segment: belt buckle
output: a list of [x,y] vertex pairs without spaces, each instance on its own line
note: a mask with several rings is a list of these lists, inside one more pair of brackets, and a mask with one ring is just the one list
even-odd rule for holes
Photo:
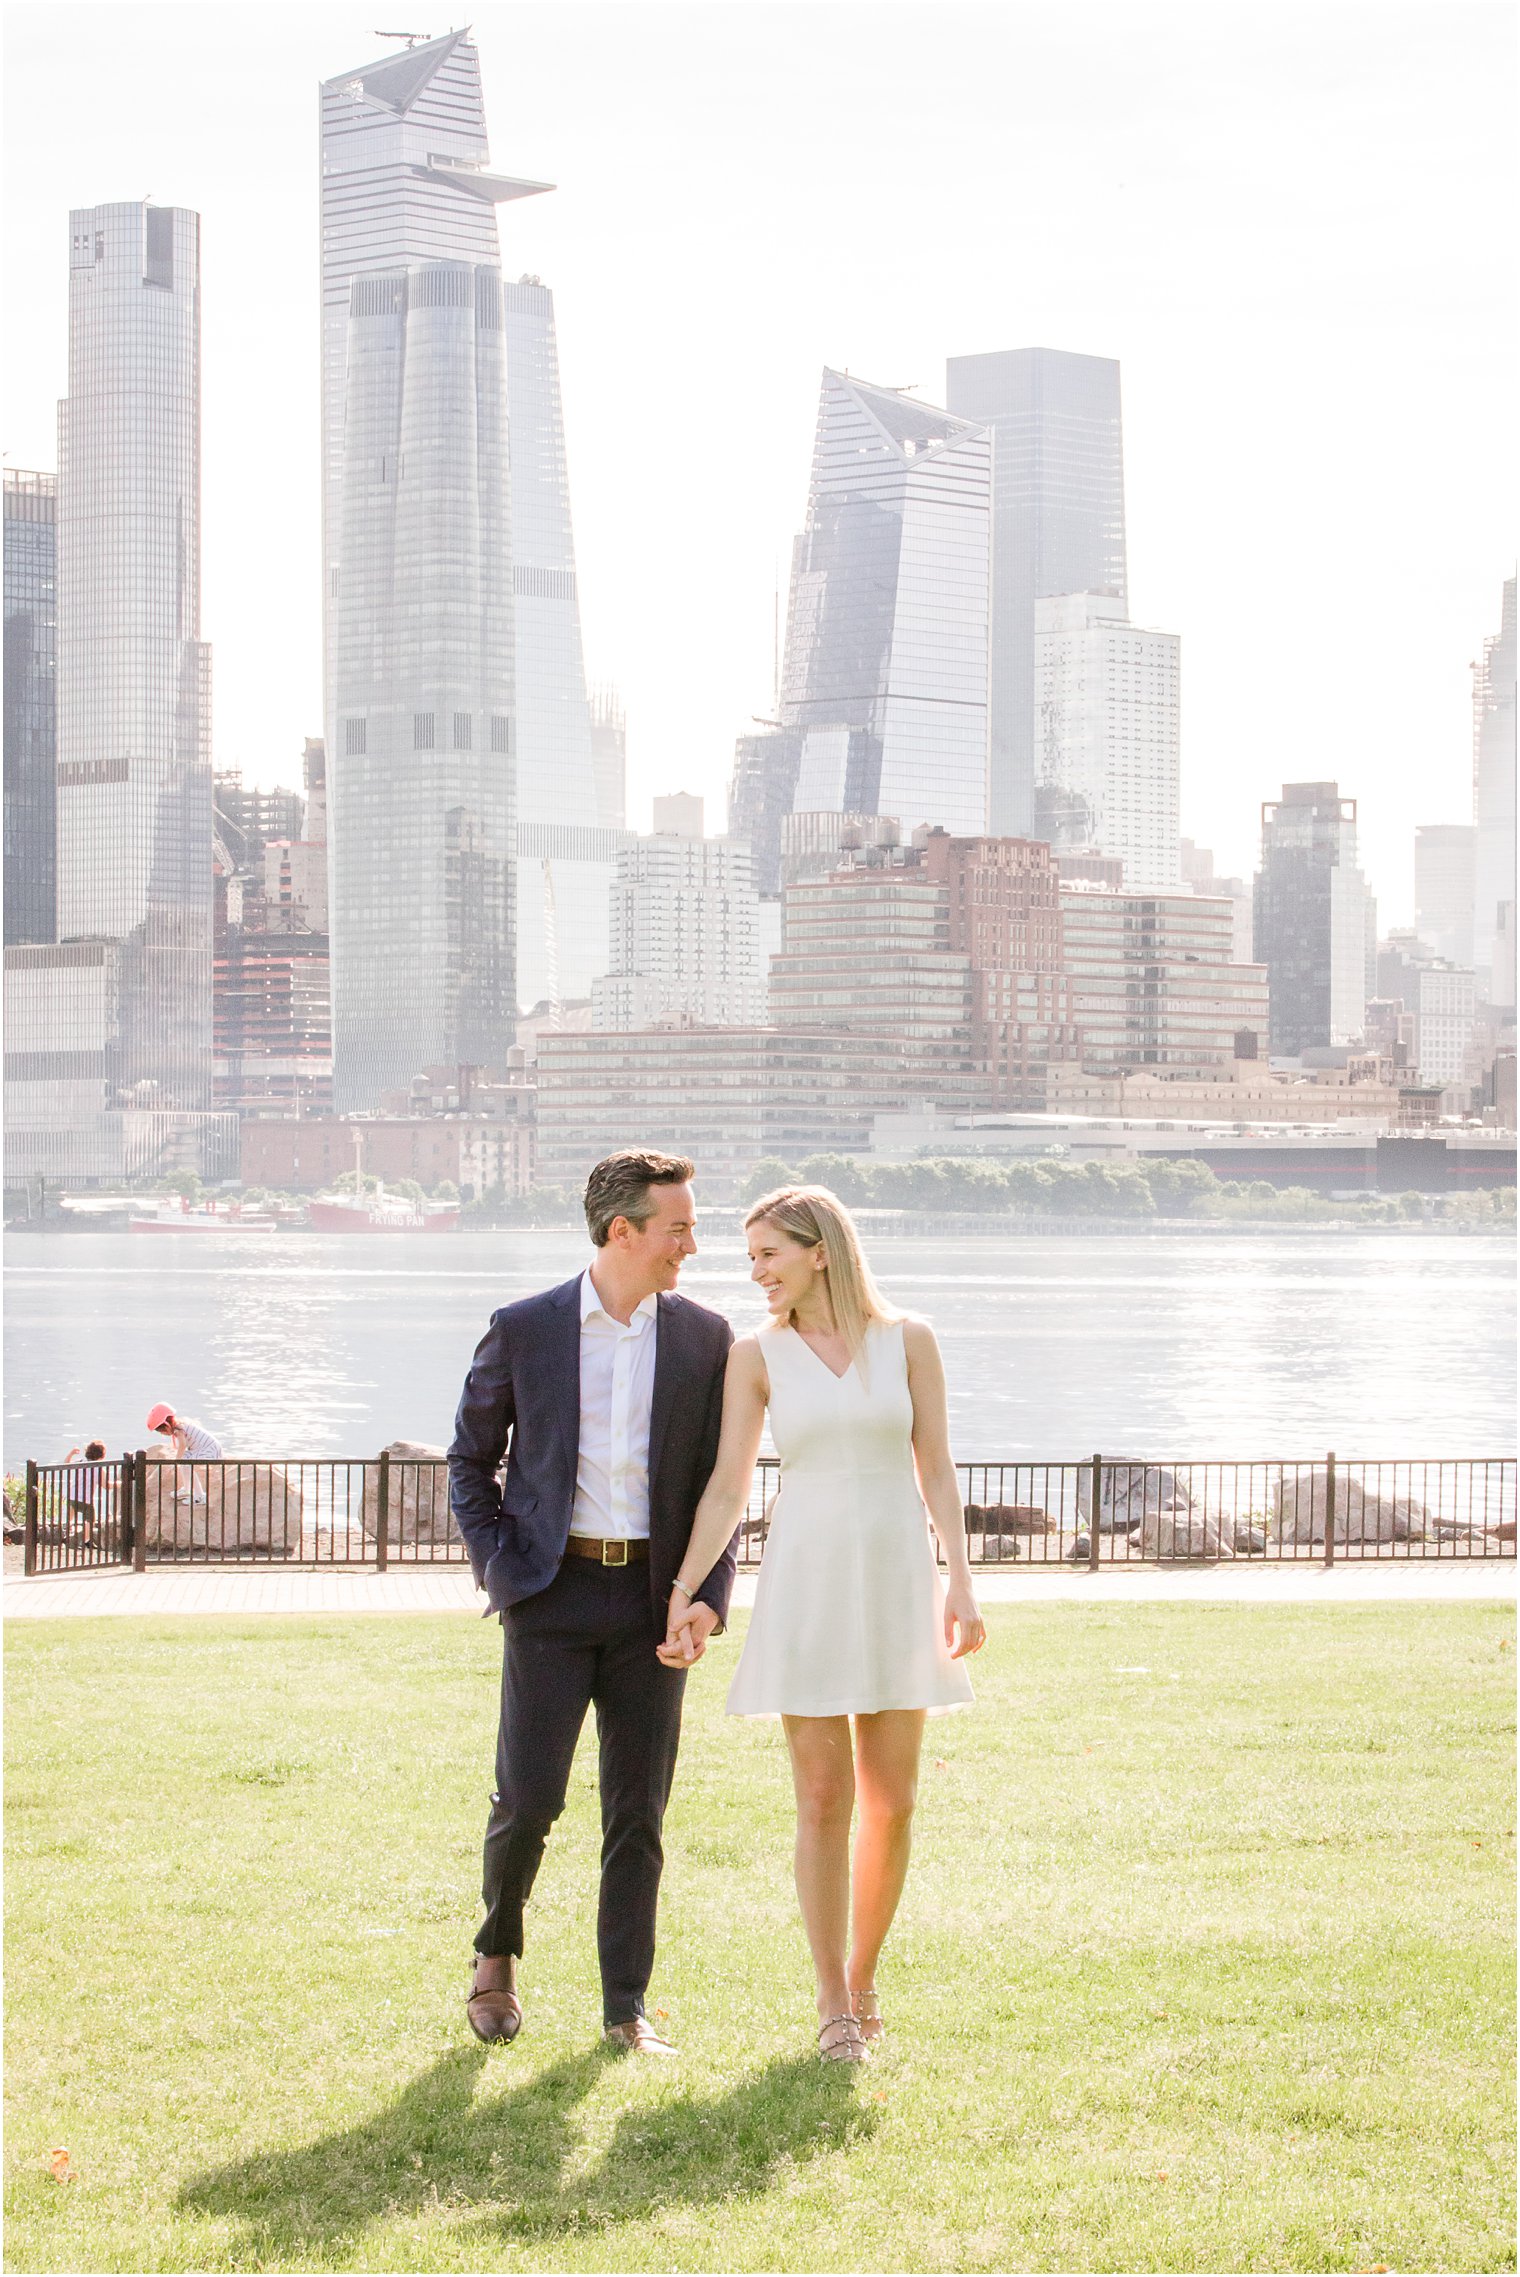
[[[604,1566],[614,1567],[625,1566],[628,1562],[628,1546],[626,1540],[603,1539],[601,1561]],[[616,1555],[610,1554],[615,1551]]]

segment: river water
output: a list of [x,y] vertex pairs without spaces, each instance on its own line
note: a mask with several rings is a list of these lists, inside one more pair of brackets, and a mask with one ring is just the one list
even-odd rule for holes
[[[1350,1456],[1501,1455],[1514,1450],[1514,1244],[1501,1236],[1318,1234],[1180,1237],[892,1237],[874,1244],[874,1264],[889,1296],[935,1322],[946,1357],[955,1450],[960,1459],[1074,1460],[1093,1451],[1172,1459],[1309,1456],[1331,1446]],[[58,1459],[86,1435],[102,1435],[112,1451],[141,1444],[147,1408],[161,1398],[207,1423],[233,1455],[368,1455],[396,1436],[444,1445],[469,1355],[493,1308],[579,1271],[589,1251],[572,1233],[498,1231],[435,1237],[14,1234],[8,1237],[4,1467]],[[737,1232],[705,1238],[681,1285],[743,1328],[763,1316]]]

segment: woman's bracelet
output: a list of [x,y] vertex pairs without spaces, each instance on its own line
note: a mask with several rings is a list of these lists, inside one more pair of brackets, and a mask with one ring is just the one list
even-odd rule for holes
[[678,1575],[672,1582],[672,1588],[678,1591],[690,1602],[694,1600],[695,1592]]

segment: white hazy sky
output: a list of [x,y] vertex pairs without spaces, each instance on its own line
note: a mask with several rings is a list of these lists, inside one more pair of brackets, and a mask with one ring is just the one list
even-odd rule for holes
[[[555,288],[587,662],[628,704],[633,820],[666,788],[702,790],[720,815],[735,733],[771,705],[773,583],[802,517],[819,374],[826,361],[940,401],[946,355],[1041,343],[1121,358],[1133,616],[1183,635],[1184,828],[1235,870],[1253,867],[1259,802],[1287,778],[1334,777],[1361,802],[1364,857],[1387,924],[1411,912],[1413,825],[1470,816],[1470,661],[1493,628],[1514,555],[1513,8],[1490,0],[988,0],[984,2],[527,0],[474,11],[496,166],[560,184],[555,195],[501,209],[506,273],[536,272]],[[317,82],[384,50],[372,29],[449,30],[417,0],[107,5],[55,0],[6,8],[6,449],[10,465],[54,466],[54,404],[65,383],[67,210],[142,195],[204,215],[205,632],[213,643],[216,759],[264,782],[294,779],[303,736],[319,731]]]

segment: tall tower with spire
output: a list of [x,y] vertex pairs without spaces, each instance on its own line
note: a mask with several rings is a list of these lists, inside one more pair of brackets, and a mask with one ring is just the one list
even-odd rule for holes
[[[539,539],[542,454],[564,458],[561,434],[534,433],[534,406],[558,391],[513,387],[513,332],[522,328],[521,288],[503,285],[496,206],[552,187],[491,172],[477,50],[467,29],[379,57],[321,86],[325,695],[329,772],[335,1100],[343,1108],[369,1107],[428,1065],[500,1066],[514,1037],[519,782],[550,776],[581,824],[593,810],[590,738],[578,639],[545,643],[536,603],[546,576],[574,614],[573,560],[524,561],[512,524]],[[563,659],[570,695],[557,712],[577,714],[584,784],[567,754],[556,772],[540,756],[546,649]],[[533,749],[523,751],[524,702],[534,723]],[[513,455],[524,467],[520,504],[514,488]]]

